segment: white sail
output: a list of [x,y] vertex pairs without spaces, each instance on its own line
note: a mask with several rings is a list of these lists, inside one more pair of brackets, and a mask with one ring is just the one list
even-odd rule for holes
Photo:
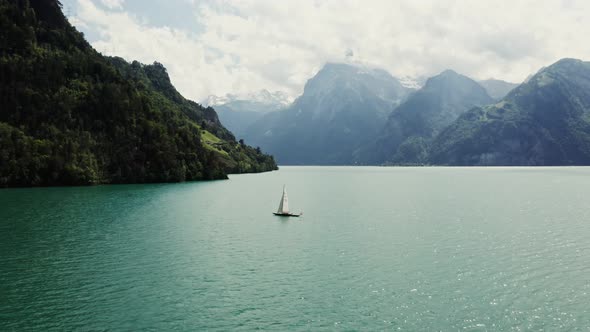
[[288,200],[287,194],[285,186],[284,185],[282,197],[278,208],[277,213],[282,214],[287,214],[289,213]]

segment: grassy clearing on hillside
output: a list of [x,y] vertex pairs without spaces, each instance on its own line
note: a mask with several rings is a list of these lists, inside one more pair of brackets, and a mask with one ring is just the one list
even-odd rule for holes
[[217,152],[225,156],[229,156],[227,152],[221,148],[221,146],[226,143],[225,142],[210,132],[206,130],[202,129],[200,129],[201,133],[201,138],[204,145],[207,149]]

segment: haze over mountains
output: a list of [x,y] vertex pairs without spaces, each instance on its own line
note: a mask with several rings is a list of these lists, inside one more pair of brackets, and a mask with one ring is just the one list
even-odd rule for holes
[[312,78],[305,85],[303,94],[289,107],[283,111],[270,113],[258,120],[245,131],[244,137],[249,144],[260,146],[266,151],[274,155],[285,164],[351,164],[353,152],[370,141],[374,133],[379,131],[392,109],[401,103],[413,90],[404,86],[386,71],[375,69],[357,67],[345,64],[328,63]]
[[453,122],[464,112],[474,107],[488,104],[493,101],[484,88],[474,81],[451,70],[447,70],[429,79],[423,87],[414,93],[402,104],[392,111],[376,142],[372,145],[364,148],[369,152],[359,158],[359,163],[381,163],[385,162],[419,164],[426,162],[428,141],[435,137],[443,129]]
[[572,59],[563,59],[540,71],[524,83],[515,89],[499,103],[480,108],[476,108],[466,113],[439,135],[431,147],[430,162],[434,164],[463,165],[590,165],[590,62]]
[[246,128],[259,119],[267,113],[284,109],[293,101],[286,93],[280,91],[270,92],[267,90],[262,90],[243,96],[229,94],[223,97],[209,96],[202,104],[209,106],[214,107],[218,114],[221,122],[238,137],[244,136]]
[[383,70],[365,68],[347,64],[328,63],[306,84],[303,94],[285,109],[262,115],[238,130],[240,137],[274,155],[280,164],[307,164],[330,165],[338,164],[457,165],[536,165],[587,164],[586,154],[588,130],[587,121],[588,108],[585,103],[587,63],[577,60],[565,59],[541,70],[521,85],[494,79],[476,81],[449,69],[420,83],[406,78],[399,80]]
[[481,86],[485,88],[490,97],[496,100],[499,100],[503,98],[512,90],[518,86],[518,84],[508,82],[496,79],[489,79],[485,80],[477,81]]
[[[269,108],[262,108],[252,101],[250,109],[235,108],[230,117],[225,117],[227,104],[217,106],[222,121],[227,121],[227,125],[235,131],[237,136],[273,155],[282,164],[379,164],[388,162],[411,163],[424,163],[426,156],[424,141],[432,138],[464,112],[473,107],[489,104],[494,101],[481,85],[469,78],[449,70],[429,79],[396,78],[384,70],[339,63],[328,63],[306,83],[303,94],[291,105],[280,111],[264,113]],[[496,80],[496,85],[511,86],[506,82]],[[413,148],[418,150],[410,153]]]

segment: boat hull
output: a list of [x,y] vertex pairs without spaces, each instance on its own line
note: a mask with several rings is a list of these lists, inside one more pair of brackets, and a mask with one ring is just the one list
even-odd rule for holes
[[287,217],[298,217],[302,214],[297,214],[281,213],[272,213],[276,216]]

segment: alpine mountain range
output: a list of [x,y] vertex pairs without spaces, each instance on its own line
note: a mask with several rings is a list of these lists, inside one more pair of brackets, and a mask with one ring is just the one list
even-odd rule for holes
[[289,105],[284,97],[253,100],[239,100],[239,107],[235,107],[235,99],[215,105],[224,124],[240,138],[274,156],[279,164],[288,165],[517,165],[525,166],[542,165],[590,165],[590,62],[574,59],[562,59],[538,71],[520,85],[494,79],[477,81],[449,69],[425,80],[412,80],[396,78],[384,70],[343,63],[327,63],[305,85],[303,93]]

